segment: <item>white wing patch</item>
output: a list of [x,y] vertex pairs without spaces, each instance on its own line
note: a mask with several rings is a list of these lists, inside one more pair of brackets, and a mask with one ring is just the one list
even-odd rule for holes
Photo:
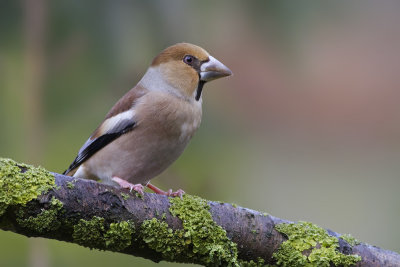
[[[98,151],[120,136],[133,129],[136,125],[134,118],[135,112],[131,109],[121,113],[108,119],[103,122],[99,129],[99,136],[94,138],[89,138],[81,148],[77,156],[70,166],[64,173],[65,174],[78,167],[85,161]],[[84,171],[84,169],[80,169],[79,174]]]
[[133,109],[130,109],[126,111],[112,117],[105,120],[100,127],[100,133],[101,135],[106,133],[113,129],[117,125],[123,120],[134,120],[135,112]]

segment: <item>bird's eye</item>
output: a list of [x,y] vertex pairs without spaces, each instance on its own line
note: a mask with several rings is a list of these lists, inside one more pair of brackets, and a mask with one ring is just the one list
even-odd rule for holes
[[191,65],[193,63],[194,59],[194,57],[190,55],[186,55],[183,59],[183,63],[184,62],[189,65]]

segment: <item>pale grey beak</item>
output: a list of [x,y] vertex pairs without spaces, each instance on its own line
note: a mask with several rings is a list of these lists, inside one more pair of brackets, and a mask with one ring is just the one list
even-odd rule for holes
[[232,75],[232,71],[219,61],[213,57],[209,55],[209,61],[202,64],[200,70],[200,80],[206,82],[216,79]]

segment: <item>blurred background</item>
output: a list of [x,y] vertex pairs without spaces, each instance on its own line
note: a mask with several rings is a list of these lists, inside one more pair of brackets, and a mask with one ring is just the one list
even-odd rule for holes
[[[235,76],[207,84],[203,95],[204,111],[202,126],[181,158],[153,183],[163,188],[179,188],[207,199],[234,203],[290,220],[306,220],[341,233],[350,233],[361,241],[399,252],[400,188],[400,32],[400,1],[183,1],[104,1],[54,0],[18,1],[0,1],[0,156],[42,166],[52,171],[63,172],[75,157],[78,150],[115,102],[141,78],[154,56],[167,46],[184,41],[200,45],[233,70]],[[0,231],[0,266],[127,266],[156,266],[150,261],[117,253],[93,251],[73,244],[50,240],[31,239],[8,232]],[[176,264],[162,263],[158,266],[172,266]]]

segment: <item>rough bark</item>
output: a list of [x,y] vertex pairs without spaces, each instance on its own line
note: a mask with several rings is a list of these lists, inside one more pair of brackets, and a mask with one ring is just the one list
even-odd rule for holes
[[[170,212],[170,199],[161,195],[146,193],[142,197],[123,189],[119,189],[93,181],[74,178],[54,173],[56,187],[42,194],[24,205],[9,205],[1,216],[0,212],[0,229],[10,231],[30,237],[40,237],[60,240],[105,250],[109,248],[103,244],[79,242],[75,234],[77,223],[85,221],[89,221],[96,217],[103,218],[102,224],[105,228],[102,232],[106,232],[110,224],[125,221],[133,222],[135,231],[130,238],[128,246],[118,247],[110,247],[110,250],[146,258],[157,262],[163,260],[172,260],[161,251],[150,247],[143,237],[142,228],[143,223],[154,218],[161,222],[167,223],[172,232],[178,234],[183,225],[181,219]],[[226,203],[207,201],[209,208],[207,208],[216,224],[222,227],[226,232],[226,236],[237,245],[237,257],[239,264],[244,265],[252,260],[254,265],[261,264],[276,264],[278,260],[272,255],[281,249],[282,243],[289,239],[287,235],[278,231],[276,226],[283,223],[292,223],[257,211]],[[340,234],[327,230],[328,234],[338,238],[339,245],[337,250],[345,255],[358,254],[362,258],[355,266],[400,266],[400,255],[396,253],[363,243],[354,244],[341,238]],[[174,259],[181,262],[193,262],[205,265],[204,261],[197,262],[195,257],[185,258],[184,254]],[[50,217],[50,221],[44,226],[37,227],[35,218]],[[61,201],[63,208],[54,208],[54,199]],[[53,208],[56,212],[51,215],[42,213]],[[0,164],[0,183],[2,178]],[[22,173],[26,167],[20,167]],[[208,265],[217,265],[211,261]],[[0,185],[0,197],[2,189]]]

